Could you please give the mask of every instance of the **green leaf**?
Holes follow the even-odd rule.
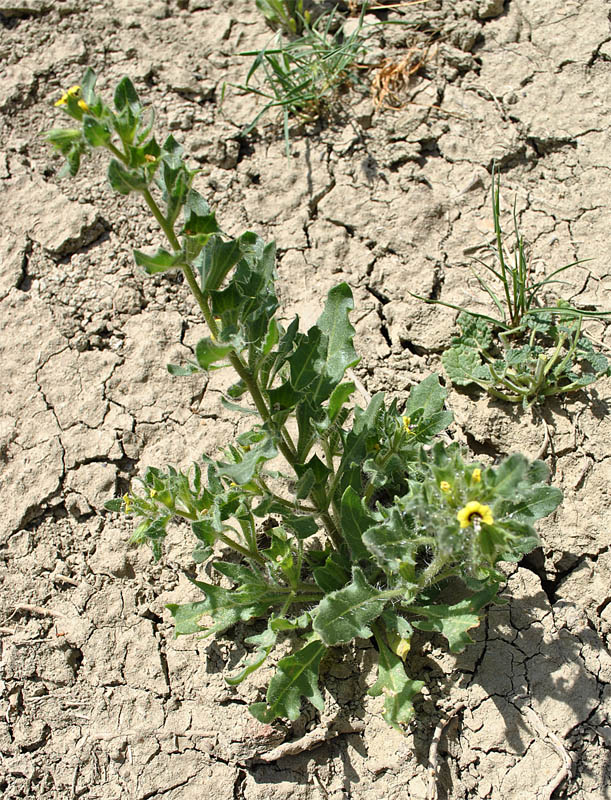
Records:
[[[490,484],[494,489],[495,494],[504,497],[513,497],[517,489],[526,476],[529,465],[527,460],[523,455],[515,453],[509,456],[496,468],[486,472],[486,477]]]
[[[218,290],[230,270],[235,266],[242,256],[242,252],[239,239],[234,239],[228,242],[223,242],[218,236],[214,236],[204,247],[194,263],[200,273],[202,290],[207,291]]]
[[[267,702],[252,704],[249,709],[255,718],[264,723],[269,723],[278,717],[284,717],[295,721],[300,715],[301,698],[305,697],[321,712],[324,707],[324,701],[318,687],[318,673],[320,662],[327,649],[323,643],[317,640],[308,644],[301,650],[280,660],[277,667],[277,671],[270,683],[267,694]]]
[[[328,342],[325,366],[325,373],[336,383],[340,382],[346,369],[356,365],[359,359],[353,346],[353,338],[355,331],[349,320],[349,313],[354,307],[352,292],[348,285],[344,282],[329,290],[324,310],[317,322],[317,326],[326,337]]]
[[[278,630],[273,628],[269,620],[267,629],[260,634],[248,637],[245,641],[258,646],[253,658],[246,663],[238,672],[230,676],[225,676],[225,681],[232,686],[240,684],[247,677],[259,668],[264,663],[275,644],[277,639]]]
[[[340,590],[327,595],[321,602],[313,622],[313,627],[325,644],[332,645],[350,641],[356,638],[368,638],[373,634],[368,625],[380,616],[388,600],[386,595],[373,587],[368,583],[362,570],[358,567],[352,567],[352,583]]]
[[[150,275],[167,271],[171,269],[179,268],[184,262],[184,255],[181,253],[172,253],[160,248],[153,254],[148,254],[136,249],[133,250],[134,259],[137,266],[142,267],[146,273]]]
[[[374,525],[375,521],[365,508],[361,497],[352,487],[348,487],[341,498],[340,511],[341,530],[350,550],[354,560],[369,559],[369,552],[363,542],[363,536],[368,529]]]
[[[207,370],[215,363],[227,357],[234,349],[231,345],[223,345],[208,337],[198,341],[195,351],[196,358],[199,365],[202,369]]]
[[[83,100],[91,107],[94,103],[96,98],[95,93],[95,86],[97,79],[96,73],[89,67],[88,67],[85,72],[81,81],[81,88]]]
[[[114,103],[117,110],[122,113],[128,107],[135,116],[140,114],[142,107],[138,94],[131,80],[126,76],[121,79],[116,88],[114,95]]]
[[[442,362],[445,370],[448,376],[454,385],[465,386],[478,381],[474,379],[474,375],[481,365],[481,361],[478,351],[471,347],[462,344],[458,344],[451,347],[442,354]]]
[[[338,415],[341,409],[348,399],[354,392],[356,388],[355,384],[352,382],[338,384],[333,391],[329,399],[328,412],[329,419],[334,422]]]
[[[274,594],[270,591],[266,592],[256,586],[252,588],[226,589],[191,579],[192,583],[202,590],[206,596],[205,600],[179,605],[170,603],[166,606],[174,618],[176,636],[195,633],[203,633],[206,637],[225,630],[238,622],[265,615],[272,604],[279,603],[286,599],[286,594]],[[211,616],[214,623],[205,629],[200,623],[203,616]]]
[[[313,571],[314,579],[318,586],[327,594],[336,591],[345,587],[349,580],[350,576],[347,567],[346,559],[341,556],[338,552],[334,551],[327,557],[324,565],[317,567]]]
[[[109,126],[100,122],[93,117],[86,114],[83,119],[83,133],[85,138],[90,145],[94,147],[106,146],[109,142],[111,138],[111,132]]]
[[[196,364],[187,362],[189,363],[182,365],[167,364],[166,367],[167,370],[171,375],[181,377],[186,376],[190,376],[197,373],[201,371],[201,368]]]
[[[363,536],[363,541],[366,547],[376,558],[381,565],[394,573],[407,568],[407,572],[411,574],[416,564],[417,551],[422,544],[422,537],[414,537],[412,531],[407,528],[400,512],[396,507],[392,507],[386,520],[370,528]],[[411,576],[415,579],[415,573]]]
[[[218,472],[219,476],[225,477],[239,485],[243,485],[250,482],[261,463],[275,458],[277,454],[277,449],[271,437],[267,437],[249,450],[243,457],[239,463],[231,464],[218,462]]]
[[[495,598],[499,587],[497,583],[492,583],[469,598],[451,606],[441,604],[424,607],[408,606],[409,612],[418,613],[426,618],[412,621],[413,626],[421,630],[439,632],[447,639],[451,652],[458,653],[473,641],[466,631],[478,626],[480,622],[480,616],[478,612]]]
[[[114,498],[104,503],[104,509],[114,512],[120,512],[123,507],[123,500],[120,498]]]
[[[499,516],[500,522],[505,517],[527,522],[540,519],[552,513],[562,501],[563,497],[562,491],[556,487],[544,486],[539,486],[525,493],[519,501],[507,500],[499,504],[494,510]]]
[[[412,417],[417,410],[422,409],[424,418],[428,418],[437,412],[441,411],[448,393],[446,389],[441,386],[438,375],[433,373],[418,384],[411,388],[410,393],[405,408],[404,414],[408,416]]]
[[[377,639],[379,655],[378,660],[378,679],[368,692],[370,696],[376,697],[385,694],[383,717],[391,726],[400,731],[400,725],[407,725],[414,715],[413,698],[422,690],[425,681],[413,680],[406,675],[403,663],[400,657],[390,650],[381,640]]]
[[[121,194],[127,195],[133,191],[143,191],[147,189],[148,183],[141,171],[137,170],[132,171],[128,170],[116,160],[112,159],[109,165],[107,175],[112,188]]]
[[[461,338],[464,344],[469,346],[486,350],[492,345],[493,339],[491,327],[490,323],[467,312],[463,312],[457,317],[457,322],[461,329],[462,334]]]
[[[298,539],[303,540],[317,533],[320,527],[313,516],[283,514],[283,523],[295,533]]]

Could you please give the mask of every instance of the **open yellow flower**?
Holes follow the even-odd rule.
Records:
[[[482,504],[476,501],[470,501],[458,512],[457,517],[460,524],[460,528],[463,529],[474,523],[492,525],[494,520],[490,507]]]
[[[471,476],[473,482],[480,482],[481,480],[481,469],[479,468],[475,468]]]
[[[78,85],[74,85],[65,92],[60,99],[55,102],[55,106],[61,106],[67,104],[69,97],[73,97],[75,98],[79,96],[82,88]]]
[[[444,493],[448,493],[451,489],[451,485],[446,481],[441,481],[440,484],[440,488]]]

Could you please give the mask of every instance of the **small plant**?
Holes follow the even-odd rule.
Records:
[[[280,33],[275,36],[271,45],[258,51],[241,52],[239,56],[254,57],[245,82],[235,88],[263,97],[267,102],[243,132],[245,136],[253,129],[263,115],[275,107],[281,112],[287,153],[289,149],[289,120],[292,116],[304,122],[311,122],[323,114],[344,87],[358,83],[358,74],[353,68],[366,51],[366,37],[362,36],[364,5],[357,28],[345,38],[337,24],[336,9],[321,16],[311,24],[305,18],[300,37],[289,40],[283,38]],[[256,86],[251,82],[255,76],[262,78]]]
[[[545,288],[561,281],[556,277],[579,262],[573,262],[557,269],[540,280],[535,280],[526,256],[524,239],[520,234],[515,211],[513,215],[516,244],[513,267],[506,256],[500,221],[500,192],[492,172],[492,201],[496,246],[492,248],[498,266],[493,266],[483,261],[478,261],[500,284],[500,292],[496,292],[475,268],[470,267],[480,285],[491,299],[501,317],[495,318],[447,302],[415,296],[426,302],[440,304],[460,311],[457,321],[460,331],[442,357],[442,363],[453,384],[459,386],[477,385],[496,398],[529,407],[553,395],[560,395],[580,390],[610,372],[609,362],[582,330],[583,318],[604,319],[610,312],[580,310],[561,298],[553,305],[540,305],[540,296]]]
[[[313,4],[303,0],[256,0],[256,5],[265,17],[268,23],[272,28],[281,30],[287,35],[298,35],[302,33],[305,24],[310,24],[312,17],[310,7]]]
[[[210,560],[226,586],[193,578],[194,602],[169,606],[178,634],[214,635],[240,622],[262,619],[264,626],[246,640],[253,653],[227,680],[235,685],[261,666],[283,639],[292,649],[278,661],[265,698],[249,707],[259,721],[299,717],[303,697],[320,710],[325,702],[318,683],[330,651],[357,638],[373,638],[378,652],[378,677],[369,694],[384,697],[384,718],[399,729],[410,721],[414,699],[424,684],[405,670],[414,629],[442,633],[454,653],[466,647],[486,605],[496,600],[504,579],[497,563],[518,560],[539,543],[533,523],[557,508],[561,491],[547,485],[546,465],[514,454],[492,468],[471,461],[461,446],[437,438],[453,417],[444,407],[446,392],[434,374],[412,388],[402,409],[379,392],[362,408],[350,402],[357,387],[344,374],[357,363],[349,314],[353,306],[351,290],[344,282],[330,291],[319,322],[303,333],[296,317],[287,328],[278,321],[273,246],[249,231],[232,240],[224,236],[203,197],[192,186],[195,171],[188,168],[179,145],[171,136],[159,146],[132,82],[124,77],[115,90],[113,110],[95,91],[96,75],[88,68],[80,87],[73,87],[58,102],[77,127],[51,130],[46,137],[67,158],[67,173],[77,174],[81,156],[93,146],[109,151],[108,181],[119,194],[140,193],[166,236],[168,248],[149,254],[134,250],[135,260],[148,274],[182,271],[211,334],[198,342],[191,363],[168,366],[173,375],[191,375],[226,366],[237,374],[224,402],[253,420],[251,429],[239,435],[219,459],[206,455],[187,472],[149,467],[132,491],[106,505],[111,511],[127,513],[138,522],[132,541],[151,544],[155,559],[160,558],[167,525],[174,517],[188,521],[194,536],[194,564]]]

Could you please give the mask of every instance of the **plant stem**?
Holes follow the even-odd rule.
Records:
[[[237,542],[225,534],[221,533],[216,533],[217,539],[228,546],[241,554],[247,558],[251,559],[262,565],[267,563],[264,557],[257,552],[253,552]]]

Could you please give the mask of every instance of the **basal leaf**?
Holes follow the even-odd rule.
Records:
[[[286,598],[286,594],[278,594],[260,589],[258,585],[251,589],[227,589],[198,581],[190,581],[205,593],[205,600],[179,605],[170,603],[166,606],[173,616],[175,624],[175,635],[201,633],[207,636],[223,631],[240,621],[247,621],[253,618],[265,615],[274,603],[282,603]],[[200,623],[203,616],[212,616],[213,624],[206,629]]]
[[[341,589],[346,586],[350,578],[350,574],[347,568],[346,560],[338,553],[334,551],[327,557],[324,565],[317,567],[313,570],[314,579],[318,586],[327,594]]]
[[[463,312],[457,317],[457,322],[461,329],[463,342],[468,345],[478,347],[486,351],[492,344],[493,339],[490,323],[467,312]]]
[[[324,707],[324,701],[318,687],[318,673],[320,662],[327,649],[321,641],[315,639],[299,651],[280,660],[277,667],[277,671],[270,683],[267,694],[267,702],[252,704],[249,708],[254,717],[263,723],[268,723],[279,717],[284,717],[294,721],[300,714],[301,697],[305,697],[321,712]]]
[[[424,619],[416,619],[412,621],[413,626],[421,630],[439,632],[447,639],[451,652],[460,653],[472,640],[467,631],[478,626],[480,622],[479,612],[496,596],[498,589],[498,584],[492,583],[469,598],[451,606],[440,604],[423,607],[408,606],[409,610],[424,616]]]
[[[390,650],[379,638],[378,641],[379,658],[378,665],[378,678],[375,684],[369,689],[368,694],[374,697],[384,694],[385,698],[383,715],[385,720],[397,730],[401,730],[400,725],[408,724],[414,715],[413,699],[421,690],[424,685],[424,681],[412,680],[406,675],[403,663],[400,657]]]
[[[466,386],[474,382],[474,374],[481,365],[481,361],[478,351],[471,347],[460,344],[451,347],[442,354],[442,362],[445,370],[448,376],[454,385],[462,386]]]
[[[379,617],[383,611],[388,599],[386,595],[369,584],[362,570],[358,567],[352,567],[352,583],[340,590],[327,595],[321,602],[313,622],[314,629],[326,644],[333,645],[350,641],[356,638],[369,638],[372,634],[369,624]]]
[[[230,676],[225,676],[225,681],[230,685],[238,685],[247,677],[259,668],[264,663],[275,644],[277,639],[277,630],[274,630],[269,623],[267,629],[260,634],[249,637],[245,640],[249,643],[257,645],[257,649],[253,657],[236,673]]]

